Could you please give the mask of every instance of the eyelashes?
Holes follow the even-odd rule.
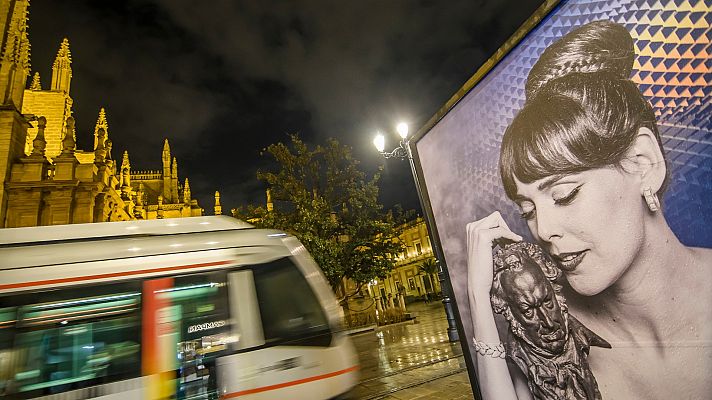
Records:
[[[580,190],[582,185],[580,185],[575,188],[568,194],[561,198],[553,200],[556,205],[567,205],[571,203],[577,196]]]
[[[533,218],[534,214],[534,209],[530,210],[532,211],[521,212],[520,215],[521,218],[526,220],[530,220]]]
[[[577,197],[583,184],[576,187],[563,197],[554,200],[554,204],[559,206],[563,206],[571,204]],[[534,219],[536,209],[533,206],[532,209],[528,211],[523,211],[519,214],[521,218],[528,221]]]

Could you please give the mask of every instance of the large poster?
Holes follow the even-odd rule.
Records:
[[[712,5],[702,0],[572,1],[557,4],[495,65],[474,82],[415,139],[415,156],[431,217],[453,289],[462,336],[470,361],[471,375],[485,400],[515,398],[560,399],[708,399],[712,390],[712,197],[712,45]]]

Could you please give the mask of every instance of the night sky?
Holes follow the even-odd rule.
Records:
[[[92,150],[94,128],[100,107],[105,107],[115,160],[127,149],[134,170],[161,169],[162,140],[168,138],[179,165],[179,179],[189,178],[193,195],[211,216],[214,190],[219,190],[224,211],[245,203],[264,203],[264,185],[255,178],[256,170],[267,166],[270,159],[259,152],[269,144],[288,140],[288,133],[297,133],[309,143],[322,143],[328,136],[352,146],[364,169],[370,173],[384,164],[381,201],[388,207],[400,202],[406,209],[420,207],[407,161],[387,160],[377,154],[371,142],[376,129],[386,133],[388,150],[397,143],[396,124],[405,120],[415,133],[464,83],[539,5],[541,1],[493,0],[489,1],[459,0],[427,1],[423,0],[203,1],[174,0],[78,1],[32,0],[29,9],[32,72],[40,72],[43,89],[48,89],[51,79],[51,66],[63,37],[69,38],[73,73],[70,92],[77,126],[78,150]]]

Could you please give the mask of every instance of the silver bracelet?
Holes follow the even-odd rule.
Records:
[[[476,352],[483,356],[496,358],[506,359],[506,351],[503,343],[491,344],[479,341],[473,337],[473,341],[475,348]]]

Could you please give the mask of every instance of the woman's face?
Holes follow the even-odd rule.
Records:
[[[584,295],[595,295],[614,284],[627,270],[636,258],[643,244],[644,232],[643,220],[646,210],[639,190],[640,184],[637,175],[612,167],[594,169],[574,174],[550,176],[527,184],[515,179],[517,186],[517,197],[515,201],[519,206],[533,235],[548,251],[566,275],[573,289]]]

